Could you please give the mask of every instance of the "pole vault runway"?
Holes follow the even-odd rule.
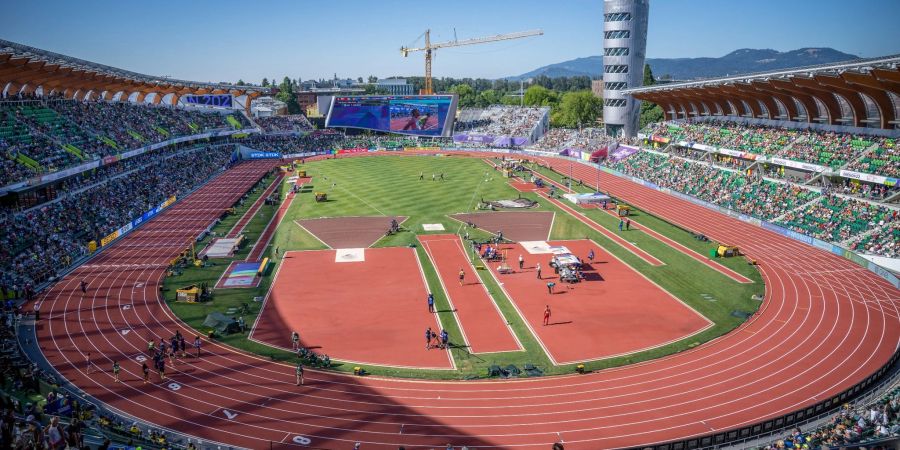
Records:
[[[42,351],[63,376],[100,401],[146,421],[201,438],[248,448],[293,448],[294,443],[339,450],[361,441],[365,450],[383,449],[454,446],[543,449],[562,439],[568,449],[632,447],[730,430],[815,404],[863,380],[889,360],[898,346],[900,290],[847,260],[609,174],[601,174],[601,186],[611,194],[673,222],[721,241],[738,246],[758,261],[766,284],[766,300],[757,315],[729,334],[694,349],[652,361],[591,374],[515,381],[441,382],[363,378],[307,370],[306,386],[294,386],[294,369],[205,340],[202,358],[189,358],[167,366],[168,380],[145,385],[140,382],[140,363],[149,337],[170,337],[177,329],[189,339],[196,333],[174,317],[158,294],[166,264],[206,226],[197,218],[213,219],[246,191],[272,164],[244,163],[217,178],[59,282],[42,297],[42,321],[36,330]],[[575,178],[596,180],[596,170],[575,164]],[[122,364],[122,383],[114,383],[109,371],[114,359]],[[86,352],[103,372],[85,375]],[[544,159],[549,163],[568,170],[569,161]],[[83,296],[78,286],[83,278],[91,283]],[[158,235],[156,230],[179,230]]]

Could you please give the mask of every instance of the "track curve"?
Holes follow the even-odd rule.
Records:
[[[459,446],[543,449],[562,438],[570,449],[632,447],[733,429],[812,405],[861,381],[888,361],[900,343],[900,290],[848,260],[629,181],[602,172],[600,184],[613,195],[679,225],[740,247],[759,262],[766,285],[766,300],[758,313],[735,331],[691,350],[648,362],[583,375],[500,382],[445,382],[353,377],[332,373],[307,371],[307,387],[294,387],[293,368],[205,340],[204,356],[166,367],[171,379],[164,383],[142,384],[138,359],[146,348],[146,338],[170,337],[177,329],[189,337],[196,333],[174,317],[158,294],[167,262],[272,167],[272,162],[248,162],[227,171],[70,274],[41,296],[43,320],[36,331],[42,352],[64,377],[102,402],[152,423],[202,438],[249,448],[285,448],[295,439],[309,439],[312,446],[332,449],[349,448],[352,442],[364,442],[363,449],[455,445]],[[596,180],[596,169],[574,164],[574,178]],[[114,359],[122,364],[122,383],[115,384],[107,372]],[[87,351],[104,373],[84,374]],[[568,173],[570,161],[551,158],[539,159]],[[85,296],[78,287],[83,278],[91,284]]]

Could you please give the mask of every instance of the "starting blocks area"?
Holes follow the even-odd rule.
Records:
[[[502,245],[501,249],[506,255],[510,272],[501,274],[500,262],[485,262],[488,267],[555,364],[567,364],[616,357],[659,347],[694,335],[713,325],[710,321],[589,239],[573,241],[532,242]],[[554,248],[564,245],[574,256],[584,261],[583,281],[571,284],[562,282],[550,264]],[[544,310],[548,305],[551,309],[551,317],[548,325],[543,325]],[[536,263],[541,264],[541,278],[537,278]],[[524,259],[523,269],[519,269],[518,260],[520,254]],[[595,255],[592,263],[587,257],[592,248]],[[547,283],[554,283],[551,293]]]
[[[291,349],[291,332],[299,332],[301,344],[317,353],[329,355],[332,359],[353,363],[424,369],[454,369],[448,350],[425,349],[424,334],[427,326],[440,333],[441,328],[435,314],[429,313],[426,300],[428,291],[415,249],[403,247],[387,248],[368,248],[354,254],[362,261],[348,262],[342,258],[339,263],[337,250],[295,251],[286,253],[258,319],[251,332],[250,339],[287,350]]]

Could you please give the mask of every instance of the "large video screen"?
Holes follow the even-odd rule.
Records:
[[[456,97],[452,95],[435,95],[431,96],[368,96],[334,97],[326,122],[326,127],[360,128],[393,133],[426,136],[450,136],[456,111]]]

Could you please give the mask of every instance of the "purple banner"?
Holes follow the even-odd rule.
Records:
[[[620,161],[638,152],[640,149],[632,147],[629,146],[621,145],[610,154],[608,158],[610,163],[615,163]]]
[[[463,134],[458,134],[453,136],[454,142],[470,142],[479,143],[499,147],[522,146],[528,143],[528,139],[524,137],[495,136],[491,135]]]

